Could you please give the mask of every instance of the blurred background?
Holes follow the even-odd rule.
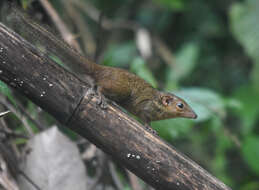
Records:
[[[160,135],[164,139],[233,189],[244,190],[259,190],[259,56],[259,0],[125,0],[48,0],[53,10],[46,6],[45,1],[20,0],[19,5],[28,11],[30,15],[55,31],[57,35],[63,37],[69,44],[100,64],[124,68],[135,73],[149,82],[155,87],[165,91],[172,92],[187,100],[198,115],[198,119],[194,120],[184,119],[175,119],[153,122],[152,126]],[[23,148],[30,138],[42,130],[38,125],[47,128],[56,124],[61,131],[78,145],[82,154],[94,149],[94,154],[83,159],[90,179],[98,178],[99,173],[104,174],[95,185],[97,190],[101,184],[108,184],[104,189],[135,189],[131,177],[119,164],[108,161],[108,166],[115,176],[111,179],[102,171],[98,170],[105,165],[101,158],[110,159],[102,153],[95,150],[91,144],[60,125],[46,113],[25,98],[10,89],[1,82],[1,104],[13,112],[2,119],[9,130],[20,135],[28,135],[28,138],[22,138],[18,135],[8,139],[9,144],[17,147],[18,151]],[[72,35],[63,34],[59,27],[61,22]],[[139,186],[143,189],[149,188],[139,180]],[[53,20],[53,12],[57,14],[61,20]],[[114,178],[119,180],[119,186],[114,182]]]

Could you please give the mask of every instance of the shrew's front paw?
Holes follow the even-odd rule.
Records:
[[[87,96],[91,99],[95,96],[97,100],[96,104],[97,102],[97,106],[98,104],[101,108],[102,109],[106,109],[108,106],[105,96],[100,92],[100,88],[95,84],[93,84],[89,89],[86,94],[86,96]]]
[[[107,109],[108,106],[107,101],[105,97],[101,92],[100,88],[97,86],[96,85],[95,89],[98,96],[97,100],[97,104],[100,105],[101,109]]]
[[[158,136],[158,135],[157,131],[150,127],[150,123],[145,123],[144,125],[147,130],[153,134]]]
[[[101,109],[107,109],[108,105],[105,97],[100,93],[98,96],[97,100],[97,104],[100,105]]]

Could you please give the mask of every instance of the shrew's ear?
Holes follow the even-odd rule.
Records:
[[[161,99],[163,105],[165,106],[169,106],[173,101],[173,97],[171,96],[162,96]]]

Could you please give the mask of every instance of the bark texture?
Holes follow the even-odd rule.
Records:
[[[35,103],[40,106],[52,115],[59,121],[89,140],[110,155],[119,161],[123,165],[145,181],[157,189],[168,190],[176,189],[183,190],[187,189],[198,190],[227,190],[231,189],[211,175],[197,164],[176,150],[176,149],[148,131],[139,123],[120,110],[121,109],[109,102],[107,109],[102,109],[98,104],[99,97],[91,88],[91,81],[88,83],[83,82],[75,76],[58,65],[41,53],[36,48],[6,27],[0,23],[0,79],[15,89],[18,90]]]

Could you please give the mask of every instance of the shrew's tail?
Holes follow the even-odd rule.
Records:
[[[21,35],[28,41],[40,49],[43,53],[48,55],[49,57],[53,59],[57,58],[61,60],[61,64],[63,63],[65,67],[67,67],[73,71],[79,74],[85,74],[92,75],[93,72],[97,70],[100,66],[96,64],[92,61],[86,58],[79,53],[74,49],[72,48],[66,43],[51,31],[48,26],[44,26],[38,23],[32,19],[22,11],[17,8],[17,7],[13,5],[9,5],[10,7],[9,11],[5,17],[7,24],[14,30]]]

